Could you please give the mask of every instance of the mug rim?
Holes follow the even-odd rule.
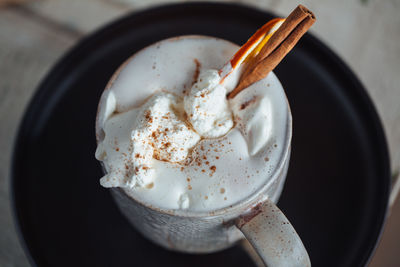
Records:
[[[109,189],[117,190],[119,191],[133,201],[144,207],[163,214],[174,216],[190,218],[209,218],[233,213],[250,208],[259,202],[265,201],[265,197],[262,193],[266,191],[281,173],[287,161],[290,160],[290,154],[292,134],[292,116],[289,102],[283,87],[280,81],[272,70],[269,75],[273,75],[284,93],[287,109],[286,136],[284,146],[285,148],[279,159],[277,166],[274,170],[269,179],[253,193],[231,205],[213,210],[207,211],[196,211],[176,209],[167,209],[154,206],[149,203],[142,201],[127,193],[123,187],[114,187]],[[129,62],[140,52],[158,43],[166,41],[170,41],[183,38],[211,38],[225,41],[239,47],[238,45],[230,41],[217,37],[202,35],[185,35],[177,36],[161,40],[147,46],[139,50],[122,63],[114,73],[108,82],[103,92],[103,94],[111,88],[114,82],[118,77],[120,73],[126,65]],[[99,120],[98,115],[99,115],[101,99],[100,99],[97,110],[96,123],[96,142],[98,145],[100,137],[99,135],[103,131],[98,124]],[[107,173],[102,162],[100,162],[103,173]]]

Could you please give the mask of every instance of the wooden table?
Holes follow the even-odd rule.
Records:
[[[57,60],[81,38],[100,26],[124,14],[154,5],[168,2],[161,0],[142,1],[138,0],[39,0],[35,1],[19,1],[26,3],[0,8],[0,170],[0,266],[30,266],[15,233],[9,199],[9,168],[13,141],[19,121],[27,104],[39,82]],[[400,188],[399,174],[400,162],[400,45],[400,4],[398,0],[375,1],[371,0],[337,1],[303,0],[303,4],[315,12],[319,21],[312,28],[313,33],[339,54],[358,76],[367,89],[383,121],[390,148],[393,177],[393,189],[396,194]],[[381,242],[370,266],[400,266],[399,250],[400,246],[400,202],[394,193],[391,199],[391,213]],[[278,14],[287,14],[297,5],[289,0],[237,0],[239,2],[270,10]]]

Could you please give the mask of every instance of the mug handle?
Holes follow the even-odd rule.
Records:
[[[266,200],[252,208],[250,212],[239,217],[235,223],[237,228],[241,231],[260,257],[264,264],[269,267],[292,266],[312,266],[307,252],[300,238],[295,230],[281,210],[270,200]]]

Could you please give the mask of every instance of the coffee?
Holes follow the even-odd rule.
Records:
[[[232,76],[221,91],[212,91],[206,88],[218,71],[237,52],[238,46],[227,41],[210,37],[198,36],[185,36],[161,41],[138,52],[124,64],[111,80],[100,101],[96,127],[98,146],[96,157],[103,162],[107,175],[100,181],[104,187],[119,187],[129,196],[146,205],[167,210],[177,210],[181,209],[197,212],[212,211],[231,206],[247,198],[272,181],[271,176],[281,163],[281,158],[287,148],[287,123],[290,113],[285,94],[279,81],[272,72],[264,79],[252,85],[232,99],[226,101],[225,94],[233,89],[237,77]],[[209,103],[221,95],[226,104],[222,101],[219,107],[217,102],[202,107],[201,103]],[[152,150],[150,157],[136,151],[148,151],[148,145]],[[180,130],[169,134],[175,128]]]

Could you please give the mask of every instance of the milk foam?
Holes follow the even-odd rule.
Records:
[[[142,108],[147,99],[158,92],[164,91],[172,93],[180,97],[190,97],[190,89],[196,81],[196,74],[204,72],[208,69],[219,69],[228,61],[238,48],[232,43],[218,39],[202,37],[186,37],[166,40],[155,44],[137,53],[113,79],[110,87],[106,89],[101,98],[97,122],[98,149],[95,156],[104,163],[107,174],[101,181],[103,186],[112,187],[119,186],[129,195],[145,204],[165,209],[186,209],[194,211],[209,211],[232,205],[254,193],[257,189],[270,181],[269,176],[275,169],[285,148],[288,115],[288,107],[283,90],[276,76],[272,73],[262,80],[252,85],[227,103],[232,112],[235,125],[227,134],[217,138],[206,138],[196,143],[191,152],[192,162],[188,164],[174,163],[150,158],[147,164],[151,164],[153,172],[149,181],[138,181],[146,186],[126,186],[126,182],[131,175],[132,151],[130,144],[132,129],[143,112]]]

